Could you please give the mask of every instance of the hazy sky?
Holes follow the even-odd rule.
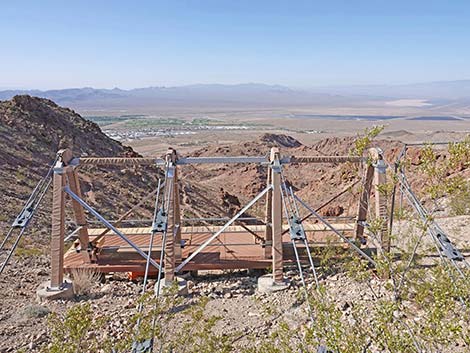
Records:
[[[0,87],[31,88],[43,89],[88,86],[108,88],[118,86],[123,88],[200,83],[228,83],[251,82],[275,83],[297,87],[351,84],[385,83],[389,84],[470,78],[470,0],[422,1],[409,0],[363,1],[273,1],[240,0],[188,1],[80,0],[68,1],[22,1],[0,0]]]

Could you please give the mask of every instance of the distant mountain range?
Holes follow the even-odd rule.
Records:
[[[327,92],[331,94],[350,95],[366,95],[379,96],[403,99],[444,99],[449,100],[470,99],[470,80],[457,80],[455,81],[441,81],[400,85],[361,85],[353,86],[321,87],[312,89],[312,92]]]
[[[44,91],[36,90],[12,90],[0,91],[0,100],[9,99],[16,95],[25,94],[50,99],[59,104],[74,108],[95,110],[104,109],[126,109],[162,107],[172,108],[195,107],[225,108],[230,107],[258,107],[307,106],[318,104],[335,104],[344,102],[345,98],[339,96],[293,89],[283,86],[247,83],[234,85],[212,84],[203,84],[173,87],[153,87],[125,90],[117,88],[111,89],[77,88]]]
[[[406,85],[381,85],[325,87],[306,89],[294,89],[279,85],[271,85],[252,83],[230,85],[220,84],[202,84],[172,87],[153,87],[125,90],[117,88],[112,89],[76,88],[43,91],[39,90],[8,90],[0,91],[0,100],[10,99],[14,96],[25,94],[53,100],[59,104],[71,107],[76,109],[91,110],[123,109],[165,107],[171,108],[176,107],[222,108],[231,107],[264,107],[268,108],[283,107],[364,105],[364,103],[378,103],[396,99],[416,99],[431,100],[438,104],[446,104],[460,102],[464,104],[469,104],[470,98],[470,80],[461,80],[412,84]]]

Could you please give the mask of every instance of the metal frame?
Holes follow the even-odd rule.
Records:
[[[241,222],[239,226],[256,238],[258,246],[264,246],[264,260],[271,261],[272,265],[274,282],[279,283],[283,281],[283,244],[282,237],[284,233],[281,179],[282,168],[288,164],[309,163],[363,163],[366,159],[362,157],[350,156],[282,156],[278,148],[271,148],[270,153],[265,156],[207,157],[191,157],[179,158],[174,149],[169,149],[164,158],[98,158],[92,157],[74,158],[69,149],[59,151],[52,180],[53,192],[51,247],[51,288],[59,288],[63,285],[64,269],[65,212],[65,198],[67,194],[71,197],[74,218],[77,228],[67,239],[73,236],[77,236],[76,249],[80,253],[84,266],[92,265],[97,259],[97,252],[103,244],[105,235],[111,230],[150,264],[154,267],[165,272],[165,279],[170,281],[174,279],[175,274],[185,269],[190,262],[235,222]],[[163,183],[162,204],[168,214],[168,227],[165,238],[163,263],[159,264],[151,258],[151,246],[146,253],[116,227],[134,210],[142,204],[143,200],[122,216],[114,224],[107,220],[83,200],[79,185],[78,168],[84,165],[108,166],[113,165],[138,166],[152,166],[164,167],[165,179]],[[267,186],[232,218],[212,218],[226,223],[199,245],[195,251],[183,259],[181,235],[183,229],[179,206],[180,196],[178,174],[178,168],[189,165],[203,165],[206,164],[258,164],[267,168]],[[263,238],[242,222],[248,220],[243,215],[252,205],[266,196],[266,217],[261,223],[265,225]],[[108,228],[90,242],[89,226],[85,217],[85,209]],[[145,267],[145,272],[148,276],[149,269]],[[236,244],[246,244],[246,242],[240,242]]]
[[[108,228],[111,230],[133,248],[140,255],[145,259],[149,256],[144,252],[115,227],[110,223],[102,216],[77,195],[71,191],[71,189],[67,186],[63,186],[63,190],[68,194],[84,208],[88,211],[99,220]],[[154,260],[150,259],[150,264],[152,264],[155,268],[160,269],[160,267]],[[151,249],[148,250],[151,252]]]
[[[233,217],[208,239],[195,251],[178,266],[176,267],[175,271],[180,272],[184,267],[187,264],[214,240],[223,232],[235,221],[268,192],[272,187],[272,185],[268,185],[265,189],[254,198],[244,207]]]

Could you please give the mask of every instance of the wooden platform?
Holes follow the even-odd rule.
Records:
[[[231,226],[184,267],[182,271],[201,270],[246,269],[265,269],[272,266],[272,260],[266,257],[264,247],[255,236],[239,226]],[[74,248],[69,249],[64,257],[64,268],[66,272],[74,268],[93,268],[100,272],[127,272],[142,273],[145,269],[145,259],[113,232],[109,232],[104,238],[104,242],[97,255],[97,263],[87,264],[83,262],[81,254],[76,252]],[[215,232],[221,227],[218,226],[182,227],[182,239],[184,243],[182,250],[183,261]],[[342,243],[340,239],[321,224],[311,224],[305,223],[305,229],[311,247],[324,245],[328,237],[337,240]],[[149,249],[150,227],[140,227],[138,228],[120,228],[118,229],[145,252]],[[291,241],[288,232],[283,237],[284,262],[290,262],[294,261]],[[152,249],[152,259],[158,262],[160,257],[162,239],[161,234],[157,232]],[[335,228],[348,236],[352,236],[354,224],[334,224]],[[265,225],[248,226],[248,228],[260,237],[264,238]],[[89,229],[91,241],[104,231],[104,228]],[[301,256],[305,255],[304,246],[299,245]],[[157,273],[156,269],[151,266],[151,273]]]

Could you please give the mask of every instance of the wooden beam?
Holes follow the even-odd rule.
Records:
[[[150,158],[120,157],[83,157],[79,159],[79,165],[89,165],[112,166],[122,165],[127,166],[137,166],[152,165],[156,165],[158,161],[162,160],[155,158]]]
[[[364,182],[362,186],[362,190],[358,206],[357,219],[355,234],[356,240],[361,241],[364,235],[364,227],[363,222],[367,221],[367,216],[369,208],[370,195],[371,191],[372,183],[374,175],[374,169],[373,165],[368,163],[365,172]]]
[[[51,244],[51,288],[55,289],[60,288],[63,284],[63,277],[64,271],[63,267],[64,257],[64,247],[65,225],[65,194],[64,189],[66,182],[65,174],[61,174],[55,173],[53,176],[53,188],[52,211],[52,221]]]
[[[72,204],[75,222],[80,228],[78,232],[78,239],[80,246],[81,251],[80,252],[85,263],[90,263],[89,240],[88,228],[84,211],[80,204],[76,200],[72,199]],[[70,189],[77,195],[82,198],[81,190],[80,188],[78,174],[73,168],[68,168],[66,172]]]
[[[281,189],[280,158],[279,148],[272,148],[270,154],[271,170],[272,176],[271,174],[273,188],[272,193],[272,258],[273,280],[276,283],[283,283],[283,259],[282,236],[282,208]]]
[[[265,229],[265,258],[268,259],[272,258],[272,245],[271,247],[272,239],[272,189],[267,192],[266,198],[266,202],[265,207],[266,205],[265,224],[266,224]],[[267,180],[266,185],[270,185],[272,182],[272,172],[271,168],[268,168],[267,175]]]
[[[178,159],[175,164],[179,165],[208,164],[252,164],[265,164],[268,162],[265,156],[222,156],[218,157],[187,157]],[[129,158],[117,157],[83,157],[78,159],[79,165],[129,165],[133,166],[144,165],[153,165],[164,166],[166,162],[165,159],[148,157],[143,158],[127,157]],[[353,163],[359,163],[363,161],[364,157],[352,156],[288,156],[281,159],[281,164],[296,163],[344,163],[348,162]]]
[[[202,226],[190,226],[181,228],[183,238],[189,239],[192,235],[199,234],[211,234],[220,229],[220,225],[206,225]],[[247,226],[233,225],[226,228],[226,232],[236,234],[252,233],[253,232],[261,234],[265,233],[266,229],[266,225],[249,225]],[[148,235],[151,231],[152,227],[120,227],[116,226],[119,231],[126,235]],[[325,232],[330,231],[329,228],[322,223],[312,223],[304,222],[303,227],[306,232]],[[355,223],[351,222],[344,223],[336,222],[330,222],[334,228],[340,231],[346,231],[350,232],[354,231],[354,227]],[[103,231],[108,228],[89,228],[88,232],[94,242],[94,236],[100,236]],[[114,232],[110,231],[106,236],[112,238],[117,238]],[[289,230],[288,224],[284,224],[282,228],[284,232]],[[254,245],[262,246],[254,242],[253,242]],[[244,228],[249,228],[249,232]]]
[[[166,155],[166,161],[167,163],[165,173],[166,177],[165,180],[164,203],[166,197],[169,198],[168,203],[168,209],[166,209],[168,217],[168,221],[166,241],[164,261],[165,282],[170,282],[175,280],[175,267],[176,262],[175,253],[175,225],[174,202],[175,197],[174,188],[174,179],[176,155],[176,151],[172,149],[169,149]]]
[[[383,155],[381,151],[375,148],[373,152],[376,157],[376,162],[374,165],[374,182],[373,180],[375,199],[375,213],[380,222],[380,228],[378,232],[378,236],[381,244],[382,250],[387,253],[390,251],[390,236],[388,226],[388,213],[387,208],[388,196],[385,187],[387,181],[386,174],[386,165],[383,159]]]
[[[358,156],[292,156],[290,157],[286,157],[282,159],[282,163],[361,163],[365,158]]]
[[[175,167],[174,172],[174,179],[173,184],[174,182],[173,191],[174,192],[173,199],[173,220],[176,228],[175,235],[175,240],[174,244],[175,252],[175,261],[180,264],[182,260],[182,256],[181,239],[182,241],[181,232],[182,230],[180,206],[180,192],[178,180],[178,174],[177,167]]]
[[[58,169],[54,170],[53,179],[53,190],[51,218],[52,225],[51,234],[51,278],[50,287],[54,289],[61,288],[63,284],[64,264],[64,249],[65,227],[65,193],[64,188],[66,184],[66,174],[67,166],[73,158],[72,150],[68,149],[62,149],[57,152],[58,160],[56,166]]]

